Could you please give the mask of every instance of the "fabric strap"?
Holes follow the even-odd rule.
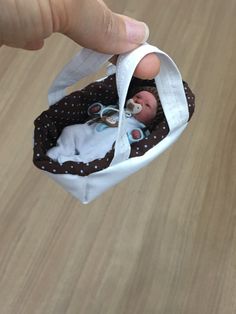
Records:
[[[54,104],[61,99],[66,96],[66,88],[71,86],[85,77],[98,71],[112,56],[112,55],[105,54],[96,52],[89,49],[84,48],[70,60],[68,64],[67,63],[56,77],[51,86],[48,92],[48,101],[50,106]]]
[[[131,148],[126,134],[124,109],[126,97],[131,79],[135,69],[138,64],[144,56],[150,53],[156,53],[160,60],[161,61],[160,72],[155,79],[157,89],[169,127],[171,133],[181,126],[187,123],[189,116],[188,106],[185,94],[181,75],[174,61],[165,53],[156,47],[148,44],[144,44],[131,52],[119,56],[116,67],[116,76],[119,101],[120,114],[117,138],[115,145],[115,154],[111,164],[114,165],[129,158]]]

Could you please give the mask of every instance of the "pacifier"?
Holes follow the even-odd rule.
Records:
[[[142,110],[142,105],[135,102],[134,101],[132,98],[128,100],[126,104],[126,108],[130,113],[134,115],[140,113]]]

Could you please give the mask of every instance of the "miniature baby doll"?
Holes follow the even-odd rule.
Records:
[[[113,105],[100,110],[100,114],[99,118],[92,119],[83,124],[78,124],[65,127],[57,141],[57,146],[54,147],[48,150],[47,156],[61,164],[67,161],[71,161],[88,163],[94,160],[103,158],[109,150],[111,150],[117,136],[117,130],[119,115],[118,110]],[[144,128],[146,124],[151,122],[155,118],[157,111],[157,92],[155,87],[146,86],[139,89],[126,103],[126,130],[128,137],[132,140],[130,142],[139,140],[140,132]],[[95,103],[91,110],[99,105],[103,107],[100,103]],[[105,115],[106,111],[110,114]]]

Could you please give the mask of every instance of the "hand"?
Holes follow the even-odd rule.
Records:
[[[101,52],[117,54],[131,50],[147,40],[149,34],[148,27],[144,23],[136,21],[128,17],[116,14],[109,10],[102,0],[23,0],[19,1],[5,0],[0,0],[0,44],[27,49],[40,49],[43,45],[44,39],[48,37],[54,32],[59,32],[66,35],[82,46],[90,48]]]
[[[43,47],[45,39],[55,32],[61,33],[67,36],[80,45],[101,52],[112,54],[118,54],[129,51],[137,47],[146,41],[149,35],[149,31],[147,25],[142,22],[139,22],[128,17],[120,15],[114,13],[106,6],[102,0],[22,0],[18,1],[6,0],[0,0],[0,46],[3,45],[32,50],[36,50]],[[144,61],[144,66],[141,66],[141,72],[146,69]]]

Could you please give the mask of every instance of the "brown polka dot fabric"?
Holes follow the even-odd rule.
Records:
[[[118,101],[115,73],[102,81],[93,83],[81,90],[72,93],[61,100],[42,113],[34,122],[35,127],[34,136],[33,163],[40,169],[55,174],[70,174],[86,176],[92,173],[102,170],[110,166],[114,153],[113,149],[106,154],[104,158],[95,160],[88,163],[80,163],[69,161],[61,164],[49,158],[46,154],[48,149],[56,145],[57,140],[65,126],[86,122],[89,118],[87,112],[88,106],[95,102],[101,102],[104,106],[114,104]],[[131,151],[130,158],[141,156],[150,149],[156,145],[167,136],[169,129],[161,104],[160,99],[158,99],[158,111],[155,119],[147,127],[152,133],[142,140],[131,145]],[[145,86],[155,86],[154,80],[142,80],[133,78],[130,85],[127,97],[130,98],[130,93],[134,87]],[[187,83],[183,82],[186,96],[189,107],[190,119],[194,111],[194,102],[195,98]]]

